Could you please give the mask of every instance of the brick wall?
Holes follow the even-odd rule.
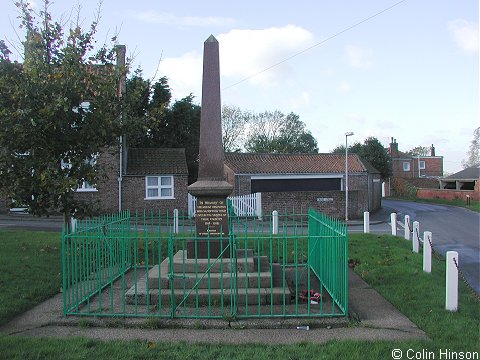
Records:
[[[468,195],[472,201],[473,200],[480,201],[480,193],[477,186],[477,190],[460,190],[438,189],[417,189],[417,198],[424,199],[438,199],[455,200],[460,199],[466,201]]]
[[[163,213],[167,211],[172,213],[174,209],[178,209],[181,212],[187,212],[188,202],[187,195],[188,175],[174,175],[174,199],[145,200],[145,196],[146,192],[145,187],[145,176],[126,176],[123,180],[123,189],[122,193],[123,199],[123,208],[133,211],[138,210],[154,210]]]
[[[344,218],[345,212],[345,193],[343,189],[338,191],[298,192],[262,192],[262,209],[265,214],[270,213],[274,210],[291,212],[293,208],[300,213],[300,209],[306,212],[310,206],[318,210],[338,218]],[[370,189],[372,196],[370,203],[370,211],[374,211],[380,208],[381,204],[381,192],[380,183],[373,183],[373,179],[380,176],[373,176],[369,179],[367,174],[349,174],[349,218],[363,217],[363,212],[369,210],[368,187],[369,189],[368,181],[370,181]],[[233,196],[251,194],[251,175],[234,175],[234,181],[231,181],[233,173],[229,175],[226,171],[228,181],[234,185]],[[327,199],[333,199],[333,201],[318,201],[319,198],[324,200]]]
[[[97,166],[101,173],[100,180],[96,187],[97,191],[78,192],[74,195],[76,199],[87,202],[93,207],[94,213],[99,214],[117,212],[118,210],[118,175],[119,171],[118,167],[119,159],[119,155],[115,148],[111,147],[101,152],[97,159]]]
[[[392,159],[392,177],[411,178],[419,178],[418,158],[406,158],[404,159]],[[420,161],[425,161],[425,169],[420,169],[420,177],[424,176],[429,177],[439,177],[443,176],[443,157],[420,157]],[[403,171],[403,163],[407,161],[410,165],[410,171]]]
[[[420,160],[424,160],[425,162],[425,170],[420,170],[420,174],[426,176],[440,177],[443,176],[443,158],[441,157],[427,157],[425,158],[420,158]]]
[[[167,211],[171,212],[175,209],[187,212],[187,196],[188,174],[174,176],[174,199],[156,200],[145,200],[145,176],[124,176],[122,183],[122,210],[129,209],[133,211],[138,210],[143,211],[144,209],[164,212]],[[115,148],[111,148],[101,153],[97,160],[98,168],[106,172],[97,186],[97,191],[91,192],[78,192],[74,195],[79,199],[89,202],[93,207],[96,213],[100,214],[105,213],[114,213],[118,211],[118,193],[119,155]]]
[[[271,214],[275,209],[281,213],[298,213],[302,212],[306,213],[310,207],[336,218],[345,219],[345,191],[324,191],[322,192],[276,192],[262,193],[262,206],[264,214]],[[349,192],[349,218],[353,219],[363,217],[363,212],[367,211],[368,201],[367,191],[353,190]]]

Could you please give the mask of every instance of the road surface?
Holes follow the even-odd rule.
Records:
[[[445,256],[447,251],[457,251],[459,254],[459,264],[460,268],[465,275],[468,281],[478,294],[480,294],[480,213],[474,212],[467,209],[445,205],[429,204],[396,200],[382,199],[382,208],[389,209],[398,213],[397,221],[403,226],[398,227],[397,234],[402,237],[404,233],[403,223],[405,215],[409,215],[411,222],[418,221],[420,228],[420,237],[423,238],[423,231],[431,231],[433,247],[435,251]]]

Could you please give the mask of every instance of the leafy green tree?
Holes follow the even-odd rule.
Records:
[[[479,127],[474,130],[473,134],[473,138],[470,144],[469,151],[468,149],[467,155],[467,159],[463,160],[462,163],[463,168],[466,168],[478,165],[480,165],[480,127]]]
[[[194,98],[192,94],[175,102],[169,110],[167,114],[167,120],[157,140],[160,147],[172,147],[170,148],[180,147],[185,148],[186,159],[189,172],[189,184],[196,181],[198,174],[199,141],[200,133],[200,125],[201,107],[193,102]]]
[[[348,148],[350,153],[354,153],[360,156],[360,158],[367,161],[376,169],[381,172],[381,177],[384,179],[388,178],[392,172],[391,167],[391,163],[390,158],[387,151],[376,137],[369,137],[364,140],[363,144],[358,142],[356,142]],[[333,153],[345,153],[345,145],[340,145],[331,151]]]
[[[66,217],[88,211],[88,205],[77,200],[74,195],[77,188],[85,181],[94,185],[102,175],[91,160],[93,155],[106,146],[113,144],[120,133],[120,117],[121,103],[117,94],[120,80],[126,72],[126,68],[115,66],[115,45],[104,45],[95,50],[96,19],[86,31],[77,23],[65,33],[61,24],[53,20],[48,10],[49,0],[44,0],[44,8],[39,14],[40,20],[36,19],[33,11],[24,0],[17,3],[21,16],[21,27],[25,33],[24,49],[25,55],[23,64],[10,61],[10,52],[5,43],[1,43],[0,75],[0,191],[15,200],[18,205],[27,206],[31,214],[42,215],[63,212]]]
[[[171,97],[171,92],[169,87],[167,78],[163,77],[153,84],[150,80],[143,78],[141,69],[137,69],[132,77],[128,78],[126,82],[126,99],[125,112],[123,124],[123,131],[126,138],[126,142],[129,147],[152,147],[158,145],[158,140],[162,131],[162,128],[166,126],[166,120],[169,109]]]
[[[123,130],[126,138],[127,147],[142,147],[185,148],[189,173],[189,183],[195,182],[198,172],[198,166],[197,162],[199,147],[200,106],[194,103],[194,97],[190,95],[171,104],[171,90],[168,84],[168,79],[163,77],[153,83],[143,78],[141,70],[137,70],[132,77],[127,80],[126,89],[126,111]]]
[[[265,112],[255,116],[254,120],[251,125],[250,131],[245,144],[246,151],[257,153],[318,153],[317,141],[307,129],[305,124],[300,120],[298,115],[291,113],[286,116],[278,110],[273,112]]]
[[[150,104],[151,90],[151,84],[149,80],[145,80],[142,76],[142,71],[138,68],[132,76],[126,80],[126,91],[123,124],[123,130],[128,146],[137,147],[144,144],[148,135],[148,131],[150,127],[147,116]]]

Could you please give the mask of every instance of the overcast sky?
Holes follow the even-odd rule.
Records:
[[[133,67],[142,66],[145,78],[167,76],[175,98],[181,98],[191,93],[200,104],[203,42],[212,34],[220,41],[222,103],[257,112],[277,110],[296,113],[316,138],[321,152],[328,152],[345,141],[345,132],[354,131],[348,142],[362,141],[368,136],[375,136],[387,147],[391,137],[396,138],[402,152],[417,146],[435,146],[437,155],[444,156],[444,171],[451,173],[461,170],[461,162],[466,156],[475,128],[479,126],[479,73],[478,0],[337,0],[215,1],[103,0],[98,40],[102,42],[118,32],[118,42],[127,46],[127,53],[134,58]],[[18,28],[17,10],[13,0],[0,0],[0,37],[16,47],[24,34]],[[56,16],[62,16],[66,24],[76,4],[81,3],[81,18],[86,26],[92,21],[98,4],[97,0],[56,0],[49,10]],[[38,10],[41,0],[32,2]]]

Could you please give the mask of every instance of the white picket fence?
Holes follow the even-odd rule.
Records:
[[[234,212],[237,216],[244,216],[257,217],[261,220],[262,214],[261,193],[254,193],[254,194],[230,197],[227,199],[231,200]],[[189,217],[195,217],[196,209],[196,198],[188,193],[188,213]]]

